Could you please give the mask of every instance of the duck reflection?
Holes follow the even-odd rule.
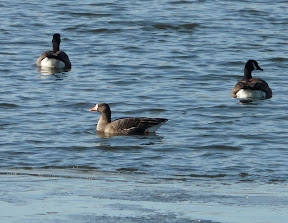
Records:
[[[42,67],[37,67],[38,72],[42,75],[53,75],[57,74],[66,73],[71,70],[69,69],[58,68]]]
[[[148,133],[144,134],[146,133],[140,134],[127,134],[113,133],[109,133],[105,132],[97,131],[97,136],[98,134],[99,138],[112,138],[118,136],[124,136],[122,137],[128,136],[140,139],[144,139],[151,138],[151,137],[155,139],[156,138],[160,139],[160,138],[162,139],[163,137],[158,135],[155,133]]]
[[[156,134],[152,134],[146,135],[148,134],[136,135],[126,135],[98,132],[97,134],[99,137],[96,143],[97,144],[97,148],[108,150],[139,150],[147,148],[147,146],[159,145],[164,144],[163,139],[164,137]],[[99,138],[101,138],[101,141],[99,141]],[[124,136],[129,136],[127,137]]]

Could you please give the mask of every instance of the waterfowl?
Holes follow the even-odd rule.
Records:
[[[100,132],[116,134],[146,134],[153,133],[162,125],[166,122],[168,121],[168,119],[160,118],[148,118],[142,117],[134,118],[128,117],[130,118],[120,118],[115,120],[111,122],[111,111],[109,105],[105,103],[101,103],[94,105],[96,106],[92,108],[88,111],[96,111],[102,114],[98,122],[97,127],[97,131]]]
[[[71,69],[71,63],[68,56],[64,51],[60,51],[60,47],[61,39],[60,34],[56,33],[53,36],[52,43],[53,47],[53,51],[47,51],[42,54],[38,59],[37,62],[37,66],[47,67],[51,68],[66,69]]]
[[[272,91],[269,86],[267,82],[262,79],[258,78],[252,78],[252,74],[251,74],[253,70],[259,70],[263,71],[263,69],[259,66],[257,61],[253,60],[248,60],[245,66],[244,71],[244,79],[241,80],[236,84],[231,93],[232,97],[239,98],[246,98],[251,99],[249,98],[264,99],[268,99],[272,97]]]

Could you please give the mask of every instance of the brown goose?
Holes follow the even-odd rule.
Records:
[[[47,51],[42,54],[38,59],[37,62],[37,66],[47,67],[51,68],[66,69],[71,69],[71,63],[68,56],[64,51],[60,51],[60,47],[61,39],[60,34],[56,33],[53,36],[52,42],[53,46],[53,51]]]
[[[92,108],[88,111],[97,111],[101,113],[101,116],[98,122],[97,127],[97,131],[102,132],[116,134],[147,134],[155,132],[158,128],[166,122],[168,121],[168,119],[160,118],[146,118],[142,117],[136,118],[124,118],[116,119],[115,121],[111,122],[111,111],[109,105],[105,103],[100,103],[95,105],[96,106]]]
[[[232,97],[239,98],[248,98],[267,99],[272,97],[272,91],[267,83],[267,82],[262,79],[258,78],[252,78],[252,74],[251,74],[253,70],[259,70],[263,71],[263,69],[259,66],[257,61],[253,60],[248,60],[245,66],[244,71],[244,79],[241,80],[236,84],[231,93]]]

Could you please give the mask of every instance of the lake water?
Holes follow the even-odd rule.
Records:
[[[0,200],[0,222],[200,222],[209,223],[252,222],[263,223],[288,222],[288,193],[287,185],[288,169],[288,121],[287,72],[288,66],[287,1],[180,0],[142,1],[122,0],[72,2],[74,1],[8,1],[0,1],[0,82],[0,177],[1,181]],[[141,136],[119,136],[105,139],[96,133],[96,124],[101,114],[87,111],[99,102],[110,103],[113,119],[128,116],[168,118],[170,121],[163,125],[155,135]],[[230,93],[236,82],[242,78],[244,65],[248,59],[255,59],[264,70],[252,73],[266,80],[273,91],[273,98],[244,104],[231,97]],[[72,65],[71,71],[48,75],[36,67],[36,61],[42,52],[51,48],[52,35],[57,32],[62,36],[61,48],[69,55]]]

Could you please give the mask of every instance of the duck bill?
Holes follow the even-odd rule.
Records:
[[[96,105],[95,107],[94,107],[88,110],[91,111],[97,111]]]
[[[258,70],[264,71],[263,70],[258,64],[256,68]]]
[[[260,67],[258,67],[257,70],[259,70],[263,71],[264,70]]]

